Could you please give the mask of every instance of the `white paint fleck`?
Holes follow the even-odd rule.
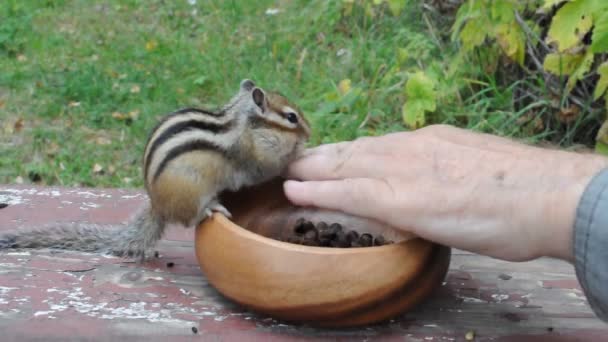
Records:
[[[6,255],[17,256],[31,256],[31,253],[28,251],[24,251],[26,252],[11,252],[5,253]]]
[[[486,303],[486,302],[478,298],[470,297],[464,297],[460,296],[459,298],[463,299],[463,302],[466,303]]]
[[[82,197],[87,198],[112,198],[112,195],[104,193],[96,193],[88,191],[76,191],[75,194]]]
[[[509,299],[510,296],[506,294],[493,294],[491,297],[499,303],[500,303],[505,300]]]
[[[137,193],[139,194],[129,195],[123,195],[122,194],[121,199],[130,199],[137,198],[142,196],[142,194],[141,194]]]
[[[10,291],[18,289],[17,287],[8,287],[0,286],[0,297],[1,295],[5,295]]]
[[[9,194],[4,194],[0,191],[0,202],[5,203],[9,205],[14,205],[21,204],[25,203],[29,201],[28,199],[24,199],[23,197],[19,195]]]

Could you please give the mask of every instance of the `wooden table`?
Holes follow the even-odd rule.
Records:
[[[570,264],[546,258],[524,263],[511,263],[454,250],[449,272],[443,284],[432,297],[413,311],[385,323],[362,328],[333,330],[286,324],[245,310],[225,299],[207,283],[195,260],[193,246],[193,229],[172,227],[158,248],[160,257],[140,265],[117,258],[74,252],[39,250],[18,250],[0,251],[0,341],[133,340],[158,341],[194,339],[246,341],[300,340],[309,339],[358,341],[363,340],[464,341],[466,332],[474,332],[476,341],[546,341],[608,341],[608,325],[597,319],[587,303]],[[117,189],[42,188],[26,186],[0,185],[0,203],[9,203],[6,208],[0,209],[0,232],[77,221],[101,224],[124,223],[141,207],[146,198],[142,191]]]

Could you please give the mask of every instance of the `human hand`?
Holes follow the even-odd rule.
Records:
[[[295,204],[336,210],[381,221],[397,228],[409,231],[423,238],[445,245],[511,261],[522,261],[544,256],[556,257],[572,262],[572,231],[578,202],[587,184],[595,174],[608,165],[608,160],[600,156],[539,148],[517,143],[512,140],[437,124],[416,131],[390,134],[384,136],[326,145],[310,149],[290,166],[288,173],[290,178],[299,179],[286,181],[284,187],[287,198]]]

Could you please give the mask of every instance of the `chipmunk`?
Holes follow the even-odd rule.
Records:
[[[48,248],[107,253],[117,256],[132,256],[144,260],[149,252],[162,237],[167,224],[176,223],[187,227],[195,225],[218,212],[230,217],[230,213],[218,200],[218,196],[223,190],[235,191],[243,187],[257,184],[280,175],[289,162],[301,152],[310,135],[310,125],[300,110],[279,93],[263,90],[248,78],[240,82],[240,89],[221,110],[215,112],[191,108],[182,109],[165,116],[150,133],[143,153],[143,174],[149,202],[143,211],[129,224],[111,229],[88,225],[64,226],[0,235],[0,249],[15,248]]]

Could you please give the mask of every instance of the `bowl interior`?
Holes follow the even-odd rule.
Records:
[[[220,197],[220,202],[232,213],[231,221],[241,227],[265,237],[275,239],[284,239],[293,234],[293,228],[299,217],[315,223],[323,221],[328,224],[339,223],[347,230],[354,230],[360,233],[369,233],[373,235],[382,234],[388,241],[401,242],[416,238],[411,234],[391,227],[377,221],[347,214],[341,212],[309,207],[300,207],[293,204],[285,197],[283,190],[283,179],[277,178],[253,187],[242,189],[237,192],[224,192]]]

